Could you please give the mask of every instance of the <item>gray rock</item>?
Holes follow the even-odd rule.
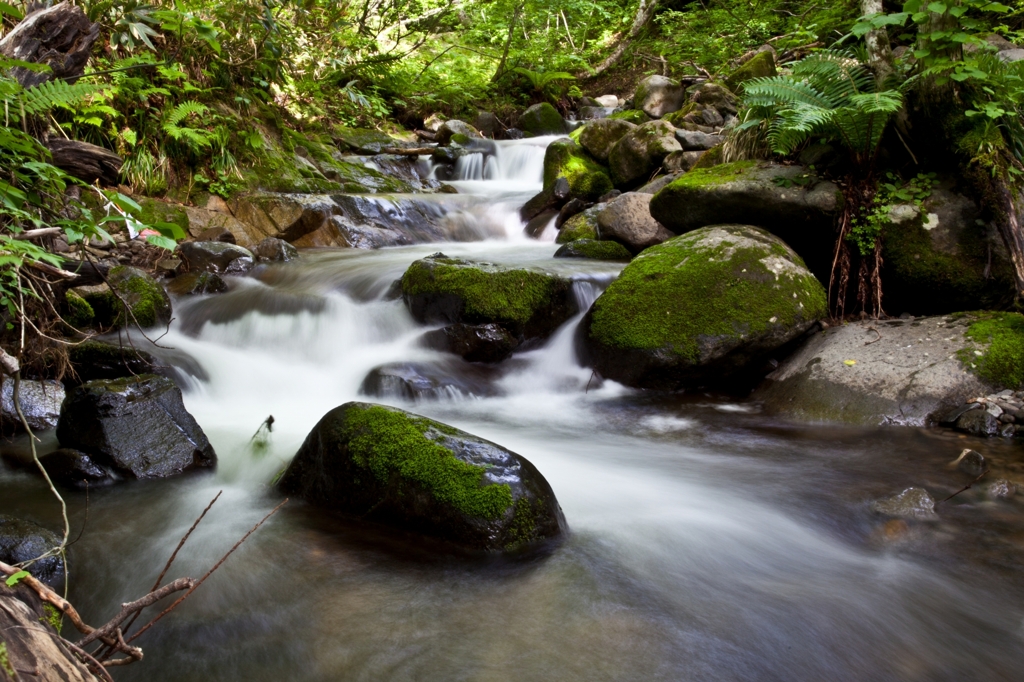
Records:
[[[966,412],[959,417],[954,424],[954,428],[965,433],[972,435],[986,437],[995,436],[1000,433],[1000,424],[997,418],[986,410],[977,409]]]
[[[483,136],[493,138],[501,131],[501,125],[496,115],[491,112],[483,111],[479,111],[474,121],[473,125]]]
[[[984,457],[979,453],[970,449],[964,449],[955,462],[957,469],[964,473],[975,477],[980,475],[986,471],[987,465]]]
[[[599,106],[614,108],[620,106],[619,98],[615,95],[604,95],[594,98]]]
[[[653,118],[660,118],[681,108],[684,101],[684,89],[678,81],[659,75],[653,75],[642,80],[638,86],[634,98],[634,106]]]
[[[49,380],[41,381],[21,380],[19,387],[19,401],[22,411],[29,426],[33,431],[55,429],[65,394],[64,386],[60,382]],[[5,432],[20,432],[24,428],[15,408],[13,397],[14,380],[4,375],[0,389],[0,419]]]
[[[676,129],[675,134],[676,138],[680,143],[683,149],[687,151],[704,151],[722,143],[723,139],[721,135],[704,133],[699,131],[693,131],[681,129]]]
[[[892,424],[920,426],[938,421],[951,410],[975,396],[991,392],[991,388],[963,368],[955,353],[968,344],[965,334],[970,318],[933,317],[908,320],[851,322],[814,335],[780,365],[754,393],[753,397],[763,402],[765,413],[818,422],[836,422],[858,424]],[[973,410],[966,415],[988,415],[982,410]]]
[[[624,245],[632,254],[637,254],[649,247],[663,242],[675,236],[672,232],[666,229],[651,216],[649,206],[652,195],[634,192],[628,192],[603,205],[603,209],[597,214],[598,234],[599,239],[616,241]]]
[[[613,146],[628,133],[637,127],[633,124],[626,121],[615,119],[604,119],[590,123],[585,126],[579,136],[579,144],[596,159],[606,162]]]
[[[662,164],[662,168],[666,173],[675,174],[686,172],[693,168],[704,152],[702,151],[677,151],[666,156]],[[667,181],[658,188],[645,193],[654,194],[669,183]],[[640,191],[646,191],[642,187]]]
[[[61,539],[59,535],[34,523],[5,514],[0,514],[0,560],[8,564],[15,564],[35,559],[60,544]],[[33,576],[55,589],[63,591],[65,571],[63,562],[59,556],[51,556],[34,563],[30,571]]]
[[[615,113],[615,108],[611,107],[591,106],[581,106],[578,111],[578,118],[582,121],[605,119]]]
[[[935,502],[927,491],[921,488],[911,487],[892,497],[875,502],[872,506],[872,510],[879,514],[900,518],[907,518],[924,521],[936,521],[938,517],[934,510]]]
[[[521,115],[520,125],[524,133],[529,137],[552,135],[561,135],[567,132],[566,123],[557,109],[547,102],[543,102],[530,107]]]
[[[614,144],[609,154],[608,159],[613,181],[617,187],[624,188],[636,185],[650,177],[652,173],[660,167],[666,156],[673,152],[683,150],[675,135],[675,128],[665,121],[652,121],[643,124],[630,131]]]
[[[997,57],[1002,61],[1006,63],[1010,63],[1024,60],[1024,48],[1013,48],[1015,49],[1003,50],[997,53]]]
[[[215,241],[205,241],[203,242],[185,242],[178,245],[178,252],[187,265],[190,271],[201,271],[220,274],[241,275],[249,271],[255,264],[254,256],[249,250],[231,243]]]
[[[442,144],[447,144],[454,135],[463,135],[469,138],[478,138],[482,137],[479,131],[469,124],[459,120],[447,120],[439,128],[437,132],[437,141]]]
[[[721,127],[726,120],[718,110],[712,107],[707,107],[701,111],[702,118],[707,125],[716,128]]]
[[[216,454],[202,430],[191,415],[184,408],[180,391],[171,380],[153,375],[142,375],[138,377],[88,382],[71,390],[62,407],[56,435],[62,446],[86,453],[102,466],[111,466],[124,474],[137,478],[160,478],[175,475],[192,468],[213,467],[216,463]]]
[[[254,247],[253,254],[259,262],[286,262],[299,258],[299,251],[292,245],[280,239],[274,238],[266,238]]]
[[[507,358],[518,345],[518,340],[498,324],[491,323],[478,325],[462,324],[450,325],[440,329],[428,332],[421,337],[421,344],[427,347],[456,354],[471,362],[497,363]]]
[[[391,363],[372,369],[361,385],[359,394],[377,398],[415,401],[428,400],[448,400],[486,397],[496,395],[493,385],[493,374],[480,367],[453,367],[444,363]]]
[[[73,488],[93,488],[112,484],[119,480],[108,467],[100,466],[87,454],[73,449],[61,448],[52,453],[47,455],[40,460],[51,479],[57,484]]]

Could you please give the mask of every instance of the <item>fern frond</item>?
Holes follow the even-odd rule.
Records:
[[[188,100],[176,106],[168,116],[165,125],[177,126],[182,121],[192,115],[202,115],[208,111],[208,106],[193,100]]]
[[[3,99],[4,103],[11,110],[23,111],[26,116],[41,114],[57,106],[70,106],[101,90],[102,86],[80,82],[72,84],[62,80],[49,80],[28,89],[20,89],[6,95]]]

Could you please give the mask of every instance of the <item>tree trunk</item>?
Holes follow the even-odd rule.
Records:
[[[491,80],[492,83],[497,82],[499,78],[503,75],[513,36],[515,26],[524,7],[524,3],[519,3],[515,8],[509,23],[507,38],[504,46],[503,53],[498,66]]]
[[[993,192],[996,198],[997,205],[993,207],[997,216],[997,225],[1010,255],[1018,297],[1024,299],[1024,230],[1022,230],[1022,219],[1024,212],[1022,203],[1023,195],[1015,195],[1013,188],[1002,177],[996,177],[991,179]]]
[[[52,164],[73,176],[91,184],[98,180],[107,187],[117,185],[123,161],[118,155],[104,148],[89,143],[61,138],[50,138],[45,143],[52,156]]]
[[[868,64],[874,72],[877,80],[880,84],[894,72],[894,62],[887,30],[883,27],[879,29],[868,32],[865,37],[865,41],[868,54]],[[862,16],[867,16],[884,13],[883,0],[861,0],[860,6]]]
[[[52,79],[64,79],[72,82],[83,74],[94,43],[99,36],[100,26],[91,22],[80,7],[74,6],[65,0],[52,7],[31,13],[12,29],[0,42],[0,54],[6,57],[23,61],[46,64],[51,67],[51,73],[39,73],[18,67],[12,68],[11,73],[25,89]]]
[[[619,42],[612,54],[594,68],[592,72],[578,74],[579,78],[592,77],[599,75],[618,63],[630,45],[652,18],[659,0],[640,0],[637,14],[629,32],[623,40]]]

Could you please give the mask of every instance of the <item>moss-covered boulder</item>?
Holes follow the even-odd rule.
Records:
[[[702,168],[702,163],[714,150],[703,153],[695,167],[656,193],[650,204],[651,215],[669,230],[681,234],[709,225],[728,223],[756,225],[771,232],[793,247],[806,261],[812,272],[826,281],[830,274],[834,244],[834,223],[843,206],[842,194],[835,184],[821,180],[808,170],[798,166],[782,166],[751,161],[743,161]]]
[[[424,323],[438,323],[499,324],[514,336],[527,339],[548,336],[576,312],[570,280],[537,270],[504,267],[486,263],[465,261],[438,253],[412,263],[401,279],[403,298],[414,319]]]
[[[608,159],[613,181],[616,187],[623,189],[631,188],[647,180],[661,165],[665,157],[673,152],[683,150],[675,135],[675,128],[664,121],[652,121],[638,126],[630,131],[615,143],[610,152]]]
[[[98,464],[112,467],[125,475],[137,478],[161,478],[178,474],[193,468],[212,467],[217,461],[213,448],[194,418],[184,408],[181,392],[170,379],[149,374],[136,377],[90,381],[69,391],[62,406],[56,436],[63,447],[75,449],[90,455]]]
[[[624,136],[635,129],[635,125],[627,121],[606,118],[589,123],[579,129],[578,142],[594,158],[602,162],[606,162],[613,146]]]
[[[528,460],[500,446],[447,425],[399,409],[366,403],[350,402],[328,412],[312,430],[277,485],[284,494],[299,496],[312,504],[365,521],[388,524],[404,531],[435,537],[467,549],[497,552],[523,549],[561,536],[567,525],[550,485]]]
[[[68,347],[68,352],[74,376],[64,380],[69,383],[79,383],[99,379],[113,379],[151,373],[164,373],[168,368],[148,352],[127,344],[120,346],[93,340],[88,340]]]
[[[684,101],[684,89],[679,81],[660,75],[653,75],[644,79],[639,83],[634,96],[635,106],[652,118],[660,118],[672,112],[679,110]]]
[[[66,323],[76,330],[83,330],[93,325],[95,321],[95,312],[91,305],[79,294],[72,290],[68,290],[65,294],[65,304],[62,316]]]
[[[889,212],[890,222],[882,232],[883,277],[886,309],[890,314],[936,315],[977,308],[998,309],[1010,306],[1014,296],[1014,282],[1008,253],[998,232],[991,224],[981,220],[981,212],[973,201],[946,188],[939,187],[919,207],[909,204],[896,206]]]
[[[770,354],[806,331],[814,322],[828,314],[824,288],[804,266],[800,258],[781,240],[760,228],[737,225],[718,225],[699,230],[650,248],[635,258],[593,305],[580,328],[582,345],[594,368],[605,377],[631,386],[671,390],[719,383],[757,370]]]
[[[966,343],[958,353],[958,357],[967,369],[988,384],[1000,389],[1021,390],[1024,386],[1024,315],[1017,313],[982,311],[965,316],[970,323],[965,332]]]
[[[543,102],[529,107],[522,115],[520,119],[520,126],[526,136],[531,137],[550,135],[561,135],[567,132],[566,123],[557,109],[549,103]]]
[[[93,311],[95,323],[101,327],[120,327],[137,325],[143,329],[168,324],[171,318],[171,302],[161,285],[142,270],[127,266],[116,266],[109,271],[106,284],[77,287],[72,292]],[[84,312],[85,307],[78,303],[79,312]]]
[[[640,125],[649,122],[651,119],[642,111],[638,109],[630,109],[612,113],[608,118],[612,120],[619,120],[626,121],[635,125]]]
[[[573,216],[567,220],[563,224],[556,238],[556,243],[564,244],[583,239],[598,240],[598,232],[597,215],[605,207],[601,204],[597,204]]]
[[[459,136],[458,143],[463,144],[474,138],[481,138],[482,136],[476,128],[469,124],[460,120],[454,119],[444,122],[439,128],[437,132],[437,141],[441,144],[446,144]]]
[[[556,183],[561,177],[566,179],[569,189],[566,199],[577,198],[587,201],[594,201],[613,188],[612,183],[604,168],[588,155],[586,151],[569,138],[562,138],[551,143],[547,148],[545,153],[543,178],[544,192],[553,192]]]
[[[710,82],[706,82],[692,88],[690,92],[691,100],[704,106],[709,106],[714,108],[724,117],[728,115],[736,115],[738,111],[738,99],[732,91],[722,85]]]
[[[377,130],[338,126],[333,131],[333,137],[336,143],[360,154],[378,154],[384,149],[401,145],[390,136]]]
[[[602,241],[590,239],[580,239],[563,244],[555,253],[554,258],[578,258],[598,260],[629,262],[633,256],[628,249],[618,242],[610,241]]]
[[[178,254],[186,264],[190,272],[203,272],[220,274],[243,275],[253,268],[255,264],[255,258],[251,251],[235,244],[217,241],[191,241],[181,243],[178,247]]]
[[[731,91],[738,92],[737,88],[743,83],[754,78],[769,77],[777,74],[775,60],[771,51],[766,50],[759,53],[729,74],[725,79],[725,84]]]

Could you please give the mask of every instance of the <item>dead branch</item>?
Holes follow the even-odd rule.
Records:
[[[395,147],[382,148],[379,154],[386,154],[406,156],[416,156],[432,154],[435,150],[435,147],[426,147],[399,148]]]
[[[42,601],[50,604],[67,617],[78,630],[84,634],[90,633],[95,629],[85,623],[71,604],[37,579],[30,575],[25,575],[18,581],[25,584],[35,591]],[[0,561],[0,571],[9,577],[19,572],[21,570]]]
[[[33,240],[56,236],[63,234],[63,229],[56,227],[49,227],[29,230],[13,235],[13,238],[17,240]]]
[[[99,628],[93,630],[76,643],[80,647],[84,647],[96,640],[104,640],[109,637],[116,637],[115,631],[118,630],[118,626],[130,617],[134,613],[143,609],[178,591],[193,589],[198,582],[191,578],[180,578],[154,591],[135,601],[122,604],[121,610],[115,617]]]

